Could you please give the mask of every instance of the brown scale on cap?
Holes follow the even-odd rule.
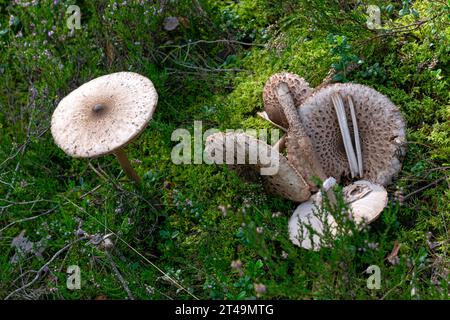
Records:
[[[331,98],[334,93],[338,92],[345,102],[350,94],[354,104],[361,142],[363,170],[362,178],[383,185],[388,185],[401,168],[401,159],[406,150],[405,124],[400,111],[388,98],[375,90],[363,85],[347,83],[348,84],[335,84],[329,85],[319,90],[309,97],[298,110],[299,115],[307,133],[312,140],[317,155],[326,175],[334,177],[338,180],[343,176],[348,176],[350,171],[337,118]],[[347,104],[345,109],[351,135],[354,135],[351,115]]]
[[[282,110],[279,105],[277,93],[277,88],[279,84],[283,82],[287,84],[290,92],[293,97],[295,106],[299,107],[304,101],[313,91],[306,80],[293,73],[283,72],[272,75],[265,84],[263,92],[263,98],[265,110],[270,120],[284,128],[288,128],[288,122]]]

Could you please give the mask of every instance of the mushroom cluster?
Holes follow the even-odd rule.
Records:
[[[323,209],[323,191],[331,203],[336,203],[333,187],[337,182],[347,184],[343,190],[344,199],[355,223],[359,226],[372,222],[380,215],[387,203],[387,193],[384,187],[389,184],[401,168],[401,160],[406,151],[406,140],[405,123],[399,109],[385,96],[373,89],[363,85],[351,83],[328,84],[313,90],[304,79],[295,74],[283,72],[271,76],[264,87],[263,98],[265,111],[257,114],[280,128],[286,133],[274,147],[257,140],[259,145],[264,145],[265,152],[276,154],[284,170],[280,170],[275,176],[262,176],[267,191],[301,203],[290,218],[289,225],[290,240],[295,244],[306,249],[319,250],[325,222],[332,235],[336,235],[336,222],[330,212],[324,217],[319,217],[318,209]],[[225,134],[218,133],[207,138],[206,146],[210,151],[230,147],[225,138],[235,141],[234,145],[241,145],[235,151],[243,146],[238,140],[253,139],[239,134]],[[261,163],[232,165],[231,168],[240,172],[255,172],[261,168]],[[258,149],[248,149],[248,153],[258,153]],[[324,183],[320,186],[316,185],[317,178]],[[282,153],[286,147],[286,156]]]

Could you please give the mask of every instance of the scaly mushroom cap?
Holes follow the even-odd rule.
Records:
[[[293,97],[295,106],[299,107],[303,102],[313,91],[305,80],[297,75],[292,73],[283,72],[272,75],[265,84],[263,92],[263,98],[265,110],[270,120],[284,128],[288,128],[288,123],[283,111],[278,104],[277,91],[278,86],[281,82],[285,82],[288,86],[289,90]]]
[[[285,156],[279,153],[269,145],[262,141],[243,133],[236,133],[218,133],[211,135],[206,139],[205,154],[212,161],[217,164],[228,164],[231,169],[235,170],[238,168],[237,173],[243,172],[242,168],[247,169],[246,176],[256,176],[260,175],[264,186],[267,191],[293,201],[300,202],[307,200],[310,196],[309,188],[306,182],[293,166],[291,166]],[[269,169],[268,172],[273,171],[273,175],[261,175],[261,169]],[[232,163],[226,163],[228,158]],[[217,153],[223,155],[218,158]],[[227,157],[227,152],[232,154]]]
[[[405,123],[399,109],[385,96],[373,89],[363,85],[348,83],[346,84],[335,84],[324,87],[306,99],[302,106],[298,110],[301,119],[307,133],[313,141],[315,149],[326,175],[334,177],[339,181],[342,175],[349,175],[350,171],[338,122],[331,98],[333,93],[338,92],[344,101],[348,101],[346,96],[351,95],[354,105],[361,143],[363,163],[363,174],[362,178],[386,186],[401,168],[401,157],[406,153]],[[353,136],[353,127],[349,107],[345,108],[351,134]]]
[[[158,96],[152,82],[147,78],[136,73],[128,72],[119,72],[96,78],[84,84],[62,99],[53,114],[51,122],[51,131],[56,143],[64,152],[73,157],[96,157],[111,153],[115,150],[124,146],[141,133],[151,118],[156,107]]]

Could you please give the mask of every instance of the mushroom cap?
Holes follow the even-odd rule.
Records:
[[[231,157],[234,163],[227,163],[232,170],[236,170],[238,174],[246,171],[245,176],[260,176],[266,191],[296,202],[301,202],[307,200],[310,196],[309,188],[307,183],[294,167],[290,165],[286,157],[281,154],[269,145],[262,141],[243,133],[230,132],[228,133],[217,133],[209,136],[206,140],[205,154],[209,159],[217,164],[221,164],[226,163],[226,158],[227,148],[233,148]],[[261,169],[278,166],[278,170],[271,175],[261,175]],[[220,150],[223,152],[223,159],[214,159],[213,154]],[[243,160],[245,164],[238,163],[239,159]],[[254,161],[251,161],[252,157]],[[266,159],[270,161],[262,160]]]
[[[346,96],[351,95],[354,104],[362,151],[363,174],[362,178],[382,185],[388,185],[401,168],[401,159],[406,150],[405,123],[399,109],[385,96],[373,89],[359,84],[347,83],[329,85],[319,90],[306,99],[298,111],[306,132],[312,140],[320,162],[327,176],[333,176],[339,181],[342,175],[349,175],[350,171],[337,118],[331,99],[333,93],[338,92],[344,101],[348,101]],[[349,124],[350,131],[353,138],[353,127],[349,108],[346,106],[346,114]]]
[[[337,233],[337,225],[332,215],[321,210],[321,198],[320,191],[312,196],[309,200],[303,203],[298,206],[289,220],[288,227],[290,240],[296,245],[309,250],[318,251],[323,244],[321,238],[324,234],[324,221],[326,219],[330,234],[334,237]],[[310,229],[312,229],[313,233],[311,238]]]
[[[306,202],[300,204],[294,212],[289,221],[289,236],[291,241],[296,245],[309,250],[319,250],[322,245],[321,237],[324,233],[324,226],[323,221],[327,221],[332,238],[337,235],[337,224],[331,213],[320,210],[322,203],[322,197],[321,190],[315,194]],[[379,217],[387,204],[388,198],[386,190],[380,185],[363,180],[359,180],[343,188],[343,193],[344,199],[348,206],[352,218],[356,225],[360,227],[364,224],[369,224]],[[311,228],[315,231],[311,239],[310,230],[307,228]]]
[[[363,180],[359,180],[343,188],[343,190],[345,201],[347,202],[352,213],[353,219],[357,225],[364,223],[370,223],[378,218],[388,203],[388,198],[387,191],[380,185]]]
[[[96,78],[82,85],[62,99],[52,115],[51,126],[51,131],[56,143],[64,152],[73,157],[97,157],[111,153],[127,144],[142,132],[151,118],[156,107],[158,96],[153,84],[148,78],[133,72],[119,72]]]
[[[277,73],[271,76],[266,83],[263,90],[263,98],[265,110],[271,121],[284,128],[288,128],[288,122],[278,102],[277,89],[279,84],[283,82],[287,84],[290,92],[292,94],[295,106],[299,107],[303,102],[313,91],[306,80],[293,73],[284,72],[280,73]]]

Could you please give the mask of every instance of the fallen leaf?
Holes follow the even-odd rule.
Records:
[[[396,239],[394,242],[394,246],[391,252],[387,257],[386,260],[387,260],[393,265],[394,265],[398,264],[399,260],[398,255],[400,247],[400,245],[398,241]]]
[[[108,66],[111,67],[113,63],[115,58],[114,47],[110,41],[107,41],[106,48],[105,47],[106,54],[108,61]]]

